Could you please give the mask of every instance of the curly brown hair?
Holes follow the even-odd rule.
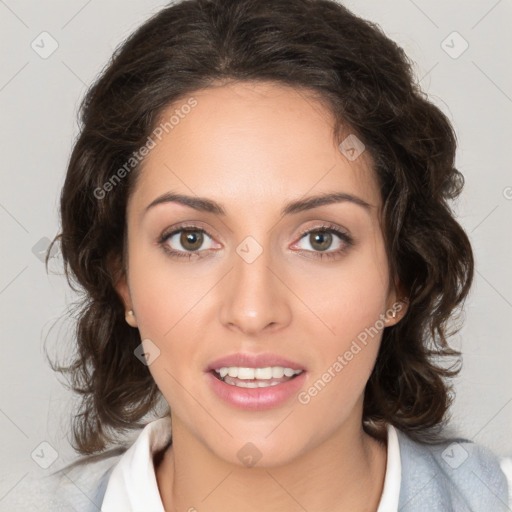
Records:
[[[76,352],[67,366],[52,364],[53,369],[65,373],[81,399],[73,424],[73,448],[83,454],[94,454],[115,443],[120,432],[144,427],[143,418],[154,410],[162,396],[148,369],[133,354],[141,341],[138,330],[126,324],[124,306],[114,287],[124,269],[127,200],[143,160],[113,183],[112,178],[146,143],[165,107],[217,81],[270,81],[313,92],[333,113],[336,133],[342,125],[349,126],[370,152],[383,199],[382,224],[392,283],[398,278],[408,300],[407,315],[397,324],[385,329],[375,367],[365,389],[363,420],[365,431],[379,438],[386,421],[420,441],[431,442],[437,440],[454,394],[447,378],[460,372],[460,353],[449,346],[446,338],[461,328],[451,323],[456,309],[462,306],[473,280],[474,261],[470,243],[448,203],[459,195],[465,181],[454,165],[456,138],[448,118],[428,99],[414,79],[411,62],[400,47],[385,35],[378,25],[359,18],[334,0],[186,0],[167,6],[138,28],[114,53],[108,65],[88,91],[80,107],[81,130],[71,156],[61,196],[61,232],[52,243],[60,241],[66,277],[72,288],[82,292],[76,321]],[[455,355],[455,364],[443,364]],[[105,194],[107,182],[114,190]]]

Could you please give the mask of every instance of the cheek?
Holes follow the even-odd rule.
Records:
[[[200,272],[190,271],[194,264],[170,262],[165,254],[159,254],[158,249],[132,246],[129,261],[129,280],[131,296],[136,309],[138,329],[142,340],[150,339],[158,356],[150,365],[149,369],[157,385],[163,393],[169,403],[176,403],[180,393],[180,383],[187,381],[189,371],[201,357],[201,342],[209,325],[203,305],[208,301],[205,296],[215,283],[216,279],[205,267]]]
[[[171,261],[161,249],[149,245],[143,246],[132,245],[129,260],[130,269],[129,274],[131,296],[136,307],[138,326],[142,337],[154,338],[161,340],[170,339],[173,333],[190,320],[189,316],[202,296],[206,293],[211,286],[208,282],[214,278],[203,272],[204,276],[195,271],[198,267],[192,263]],[[190,271],[193,265],[194,271]]]
[[[335,265],[319,266],[313,270],[309,268],[308,273],[297,273],[301,276],[295,279],[295,288],[299,296],[304,298],[305,304],[310,311],[304,318],[310,318],[311,327],[322,334],[321,339],[325,340],[327,346],[341,348],[367,329],[375,325],[381,314],[385,312],[388,298],[389,284],[387,260],[383,245],[380,240],[375,240],[372,244],[368,243],[356,249]]]
[[[310,315],[308,339],[317,340],[316,353],[318,357],[314,379],[321,379],[317,389],[329,388],[320,401],[326,400],[332,403],[337,403],[356,398],[363,390],[370,375],[376,360],[384,327],[382,316],[386,311],[389,281],[387,270],[387,259],[382,245],[376,244],[346,259],[346,265],[342,264],[322,280],[324,287],[308,287],[308,303],[317,316]],[[306,294],[306,286],[301,293]]]

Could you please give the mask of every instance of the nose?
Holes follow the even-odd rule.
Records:
[[[233,254],[233,269],[229,273],[227,282],[223,282],[220,316],[221,323],[231,329],[237,329],[247,335],[256,335],[263,331],[277,330],[289,324],[291,320],[291,312],[289,300],[291,294],[283,281],[286,281],[272,262],[270,252],[265,249],[256,259],[246,258],[243,252]]]

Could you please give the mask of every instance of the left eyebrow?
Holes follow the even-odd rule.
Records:
[[[351,194],[341,192],[331,193],[321,194],[303,199],[292,201],[286,204],[281,213],[282,216],[293,214],[326,205],[343,202],[350,202],[369,210],[374,207],[360,198]],[[153,207],[159,204],[170,202],[176,202],[200,211],[204,211],[218,215],[225,216],[226,212],[222,205],[212,200],[205,198],[167,192],[158,197],[149,204],[145,210],[146,212]]]
[[[320,194],[315,196],[311,196],[305,199],[290,202],[282,209],[282,215],[292,214],[300,212],[322,206],[342,202],[350,202],[369,210],[374,207],[360,198],[351,194],[340,192],[336,193],[332,193]]]

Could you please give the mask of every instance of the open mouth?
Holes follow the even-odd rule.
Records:
[[[278,366],[272,367],[255,368],[241,367],[224,367],[212,370],[211,373],[219,380],[232,386],[247,388],[263,388],[273,386],[287,382],[295,378],[305,370],[300,369],[296,370],[289,368]]]

